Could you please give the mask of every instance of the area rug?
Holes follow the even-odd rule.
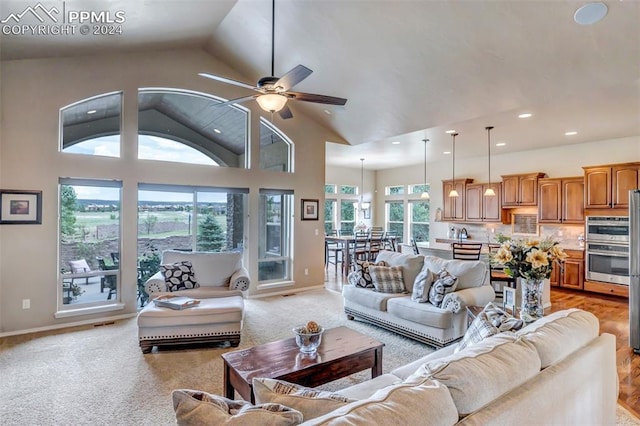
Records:
[[[0,424],[6,425],[175,425],[171,399],[171,391],[178,388],[199,389],[218,394],[223,393],[222,378],[223,363],[220,355],[237,348],[199,348],[163,351],[143,355],[138,347],[135,318],[97,327],[83,327],[67,331],[6,338],[0,341]],[[383,373],[433,351],[430,347],[363,322],[347,320],[342,310],[341,294],[326,290],[318,290],[295,295],[246,300],[246,316],[240,348],[289,337],[293,326],[313,320],[326,327],[347,326],[384,342]],[[365,371],[325,385],[326,389],[339,389],[368,379],[371,372]],[[630,413],[620,407],[618,414],[618,425],[640,425]]]

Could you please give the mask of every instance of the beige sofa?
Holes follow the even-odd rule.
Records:
[[[446,347],[388,373],[339,391],[329,396],[327,392],[313,395],[309,390],[291,393],[291,387],[284,382],[282,391],[270,391],[259,384],[266,379],[254,379],[257,406],[241,401],[230,401],[225,398],[196,391],[176,390],[173,395],[177,424],[185,426],[204,424],[224,424],[333,425],[489,425],[614,425],[616,420],[616,406],[618,391],[615,335],[599,333],[599,320],[592,314],[577,308],[554,313],[535,322],[516,332],[502,332],[456,352],[457,343]]]
[[[383,261],[390,266],[402,266],[404,284],[408,292],[404,294],[377,292],[371,289],[348,285],[343,286],[344,310],[349,319],[359,318],[408,337],[438,347],[442,347],[463,336],[467,326],[466,306],[483,306],[495,299],[495,293],[488,281],[488,266],[480,261],[447,260],[438,257],[407,254],[389,251],[380,251],[375,262]],[[457,290],[445,296],[441,308],[428,303],[418,303],[411,300],[414,281],[424,266],[435,273],[444,268],[458,278]]]

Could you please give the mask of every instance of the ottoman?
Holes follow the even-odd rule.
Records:
[[[140,347],[143,353],[150,353],[153,346],[215,342],[216,343],[229,341],[230,345],[235,347],[239,345],[243,318],[243,311],[244,305],[242,296],[235,296],[200,299],[200,304],[194,307],[178,310],[157,306],[152,301],[140,311],[137,317],[138,333]]]

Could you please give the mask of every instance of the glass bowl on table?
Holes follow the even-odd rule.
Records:
[[[302,353],[309,354],[315,353],[321,342],[324,329],[320,326],[317,331],[309,332],[306,326],[302,325],[293,328],[296,343]]]

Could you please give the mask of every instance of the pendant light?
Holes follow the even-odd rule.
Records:
[[[369,202],[364,202],[363,200],[364,188],[364,158],[361,158],[361,184],[360,189],[361,187],[360,196],[360,207],[362,211],[367,210],[371,207]]]
[[[453,146],[452,153],[452,188],[448,195],[450,197],[458,197],[459,195],[456,189],[455,188],[455,137],[459,134],[455,132],[451,133],[452,138],[452,142]]]
[[[424,140],[423,138],[424,146],[424,182],[423,180],[424,186],[424,190],[421,195],[420,199],[429,199],[430,197],[428,192],[427,191],[427,142],[430,140],[426,138]]]
[[[492,187],[491,186],[491,163],[490,156],[491,150],[490,131],[495,127],[491,126],[484,127],[487,131],[488,135],[488,178],[489,180],[487,188],[485,191],[484,196],[494,196],[496,195]]]

